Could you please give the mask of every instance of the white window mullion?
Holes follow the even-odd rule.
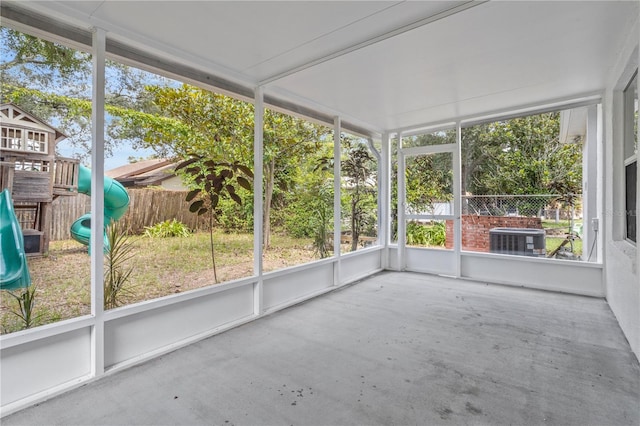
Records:
[[[334,119],[334,204],[333,208],[334,214],[334,234],[333,238],[334,242],[334,256],[336,257],[336,261],[334,264],[334,285],[340,285],[340,262],[341,240],[341,137],[341,120],[339,116],[335,116]]]
[[[453,168],[453,197],[454,203],[453,207],[454,219],[454,242],[455,266],[455,277],[461,277],[461,261],[462,239],[462,209],[461,196],[462,192],[461,183],[461,156],[462,132],[461,123],[458,121],[456,128],[456,149],[452,152],[453,156],[453,160],[452,164]]]
[[[406,204],[406,192],[405,183],[406,179],[405,168],[405,156],[402,147],[402,134],[398,132],[397,150],[398,154],[397,177],[397,241],[398,248],[397,257],[397,269],[402,272],[405,268],[406,228],[405,208]]]
[[[391,231],[391,208],[390,210],[391,196],[390,187],[391,182],[390,159],[390,137],[389,133],[382,134],[381,160],[378,168],[379,206],[378,213],[380,217],[379,224],[379,236],[378,234],[379,243],[384,247],[381,267],[386,270],[389,266],[389,247]]]
[[[264,113],[264,95],[262,86],[255,89],[254,112],[254,185],[253,189],[254,197],[254,274],[258,278],[254,288],[254,315],[261,315],[263,311],[263,238],[264,231],[263,214],[263,164],[264,160],[263,155]]]
[[[95,28],[92,37],[92,134],[91,161],[92,168],[91,179],[91,241],[90,245],[91,253],[91,310],[95,321],[92,331],[92,376],[98,376],[104,373],[104,295],[104,243],[103,239],[104,231],[104,179],[105,95],[105,58],[106,36],[105,31],[99,28]]]

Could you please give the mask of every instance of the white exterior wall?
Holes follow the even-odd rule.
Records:
[[[497,254],[493,253],[462,252],[460,258],[460,273],[456,274],[455,266],[456,256],[454,250],[433,249],[409,247],[406,251],[406,271],[455,276],[460,278],[506,285],[597,297],[606,296],[603,284],[603,265],[593,262],[584,262]],[[390,247],[389,269],[398,270],[397,257],[397,247]]]
[[[618,63],[613,64],[604,98],[604,215],[603,215],[605,271],[604,275],[607,300],[636,356],[640,359],[640,283],[638,269],[640,258],[637,246],[623,239],[624,225],[624,168],[621,167],[623,154],[622,122],[622,91],[638,66],[639,23],[637,15],[625,47],[618,57]]]
[[[180,177],[176,176],[173,176],[167,179],[166,179],[161,183],[161,187],[167,190],[178,191],[184,191],[189,189],[185,186]]]

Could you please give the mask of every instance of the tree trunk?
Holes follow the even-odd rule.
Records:
[[[358,246],[359,234],[359,224],[357,218],[359,206],[359,194],[356,186],[356,192],[352,195],[351,206],[351,230],[352,236],[351,251],[356,251]]]
[[[215,253],[214,249],[213,232],[213,209],[211,209],[209,213],[209,223],[210,243],[211,253],[214,276],[215,283],[218,283],[217,273],[215,261]]]
[[[266,250],[270,247],[270,236],[271,232],[270,221],[271,206],[273,195],[275,175],[275,159],[271,159],[269,162],[265,163],[265,197],[263,207],[263,249]]]

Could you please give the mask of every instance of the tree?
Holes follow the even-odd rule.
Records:
[[[352,243],[351,250],[356,252],[362,229],[370,220],[369,210],[366,205],[365,201],[373,196],[374,193],[373,188],[376,183],[374,180],[376,175],[376,163],[374,158],[371,154],[367,145],[361,141],[357,141],[348,137],[342,137],[343,145],[346,156],[341,162],[341,168],[344,179],[345,191],[349,198],[350,224],[352,236]]]
[[[467,176],[465,189],[476,194],[503,194],[518,195],[522,194],[581,193],[582,181],[581,146],[574,144],[562,144],[559,140],[559,113],[548,113],[516,118],[484,125],[463,129],[463,162],[468,167],[463,175]]]
[[[3,41],[0,51],[2,60],[0,64],[0,76],[2,81],[16,83],[17,81],[28,82],[32,85],[36,84],[41,88],[49,87],[60,80],[73,78],[82,79],[89,76],[91,70],[90,55],[73,49],[4,27],[0,27],[0,35]]]
[[[186,126],[183,133],[167,135],[166,131],[171,129],[149,127],[142,140],[141,146],[152,148],[162,156],[174,156],[182,159],[191,151],[222,161],[237,161],[249,166],[253,162],[253,105],[242,101],[184,84],[180,88],[163,87],[152,87],[148,88],[154,95],[154,102],[163,114],[181,122]],[[267,110],[264,117],[264,164],[263,168],[264,184],[264,246],[267,250],[270,244],[272,209],[276,201],[274,195],[278,189],[288,189],[292,183],[291,177],[301,157],[317,150],[323,137],[328,134],[328,129],[279,112]],[[280,197],[280,207],[284,200]]]
[[[288,234],[297,238],[312,238],[314,250],[320,258],[328,257],[332,249],[328,244],[333,227],[333,217],[334,193],[332,157],[333,153],[332,143],[321,144],[317,152],[308,154],[289,175],[292,183],[289,187],[290,190],[283,194],[283,224]]]
[[[436,204],[451,201],[453,194],[453,172],[452,167],[451,154],[447,153],[436,153],[411,157],[406,160],[406,194],[407,208],[415,213],[433,212]]]
[[[78,156],[84,158],[89,155],[91,146],[91,58],[89,54],[3,27],[0,31],[2,38],[0,61],[0,101],[15,103],[27,111],[58,128],[67,135],[66,142],[80,149]],[[145,88],[147,84],[164,85],[169,84],[169,80],[116,62],[106,61],[106,103],[108,116],[105,140],[105,153],[109,157],[115,149],[128,141],[140,140],[141,128],[137,126],[127,126],[121,119],[123,115],[140,113],[154,115],[159,110],[152,102],[151,93]]]
[[[90,153],[91,145],[90,134],[91,100],[77,98],[20,87],[1,83],[2,95],[2,102],[11,102],[21,106],[42,118],[37,112],[47,110],[48,119],[57,121],[60,129],[67,133],[68,138],[73,140],[76,146],[82,147],[86,156]],[[105,147],[106,155],[110,155],[120,144],[121,138],[120,134],[133,134],[127,129],[134,129],[138,132],[142,129],[161,129],[165,135],[181,135],[186,133],[188,129],[183,123],[173,119],[132,109],[110,105],[106,105],[106,110],[110,118]]]
[[[299,164],[307,155],[312,154],[320,149],[322,139],[329,135],[329,130],[323,126],[319,126],[298,118],[271,110],[267,110],[265,114],[264,147],[264,177],[265,181],[264,208],[264,248],[269,249],[271,241],[271,212],[274,205],[274,191],[278,189],[291,191],[294,183],[293,173]],[[284,207],[284,197],[280,197],[278,207]]]
[[[186,85],[179,86],[166,79],[120,64],[107,61],[106,109],[108,114],[105,142],[105,152],[108,157],[120,144],[130,142],[137,148],[153,148],[158,156],[187,159],[190,152],[197,152],[219,161],[239,161],[250,166],[253,158],[253,105]],[[13,102],[60,129],[68,136],[67,142],[82,149],[81,157],[89,156],[91,146],[91,115],[90,55],[2,27],[4,44],[0,71],[2,75],[1,95],[3,102]],[[264,166],[264,246],[269,248],[272,219],[271,214],[273,206],[282,206],[285,198],[281,193],[292,184],[291,173],[300,157],[315,150],[328,129],[278,112],[267,110],[265,114],[264,145],[265,149]]]
[[[209,225],[211,256],[215,282],[218,283],[213,237],[213,222],[217,213],[216,209],[220,198],[224,196],[228,197],[238,204],[242,204],[241,198],[237,193],[235,184],[247,190],[251,191],[251,185],[247,179],[253,177],[252,171],[247,167],[237,162],[232,163],[218,162],[196,154],[176,167],[176,171],[184,169],[185,173],[192,178],[195,188],[187,194],[186,201],[192,202],[189,208],[190,212],[200,215],[209,213]]]

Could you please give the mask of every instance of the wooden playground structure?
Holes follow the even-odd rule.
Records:
[[[77,195],[79,160],[56,156],[56,144],[67,137],[63,133],[13,104],[1,104],[0,112],[0,190],[9,189],[13,201],[14,209],[24,236],[24,246],[26,254],[32,256],[42,255],[48,251],[51,225],[51,206],[54,199],[60,196],[72,196]]]

